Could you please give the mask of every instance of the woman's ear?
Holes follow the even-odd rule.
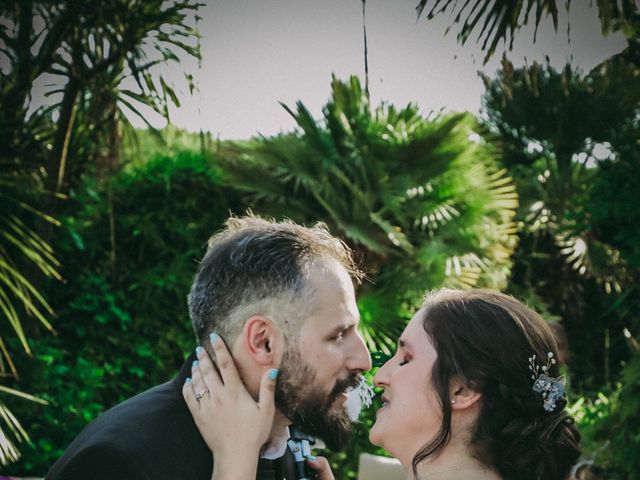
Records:
[[[281,329],[268,318],[261,315],[254,315],[245,322],[242,333],[243,340],[247,353],[257,364],[265,366],[278,366],[280,361],[283,348],[284,338]]]
[[[481,397],[480,393],[472,389],[462,382],[458,380],[451,380],[450,391],[451,406],[452,410],[461,410],[469,408],[475,405],[479,401]]]

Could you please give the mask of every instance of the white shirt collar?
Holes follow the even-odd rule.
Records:
[[[283,456],[286,450],[287,446],[287,442],[290,436],[289,428],[285,426],[280,434],[272,438],[263,450],[260,456],[262,458],[270,460],[274,460],[279,458]]]

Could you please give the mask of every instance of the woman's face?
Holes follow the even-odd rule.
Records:
[[[420,310],[414,316],[400,337],[396,354],[380,368],[374,378],[374,385],[385,388],[382,397],[383,407],[378,410],[376,421],[368,435],[371,442],[386,449],[406,466],[410,466],[414,456],[420,448],[434,438],[440,429],[442,419],[441,408],[437,394],[431,385],[431,370],[438,355],[422,325],[424,311]]]

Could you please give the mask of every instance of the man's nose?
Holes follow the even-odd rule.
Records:
[[[350,353],[350,361],[348,366],[350,370],[355,371],[359,373],[369,371],[372,367],[372,362],[370,353],[367,348],[363,339],[359,332],[356,332],[355,344]]]

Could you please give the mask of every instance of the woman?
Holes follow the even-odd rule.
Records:
[[[579,434],[565,410],[564,382],[556,362],[557,348],[550,328],[540,316],[510,296],[486,290],[445,290],[429,294],[400,337],[397,352],[375,375],[374,383],[383,389],[383,403],[369,436],[372,443],[382,447],[399,459],[410,477],[423,479],[512,480],[564,480],[580,454]],[[257,454],[268,433],[273,409],[273,386],[276,375],[264,376],[259,404],[249,397],[233,369],[226,350],[220,341],[214,350],[226,366],[223,370],[224,384],[210,371],[207,377],[216,377],[211,396],[195,401],[193,388],[186,384],[183,393],[200,431],[221,464],[216,460],[215,478],[254,478],[255,467],[246,463],[251,454],[244,448],[241,456],[236,445],[239,434]],[[322,480],[333,478],[324,458],[309,461]],[[200,381],[200,372],[195,369],[193,381]],[[239,423],[250,424],[251,428],[238,429]]]

